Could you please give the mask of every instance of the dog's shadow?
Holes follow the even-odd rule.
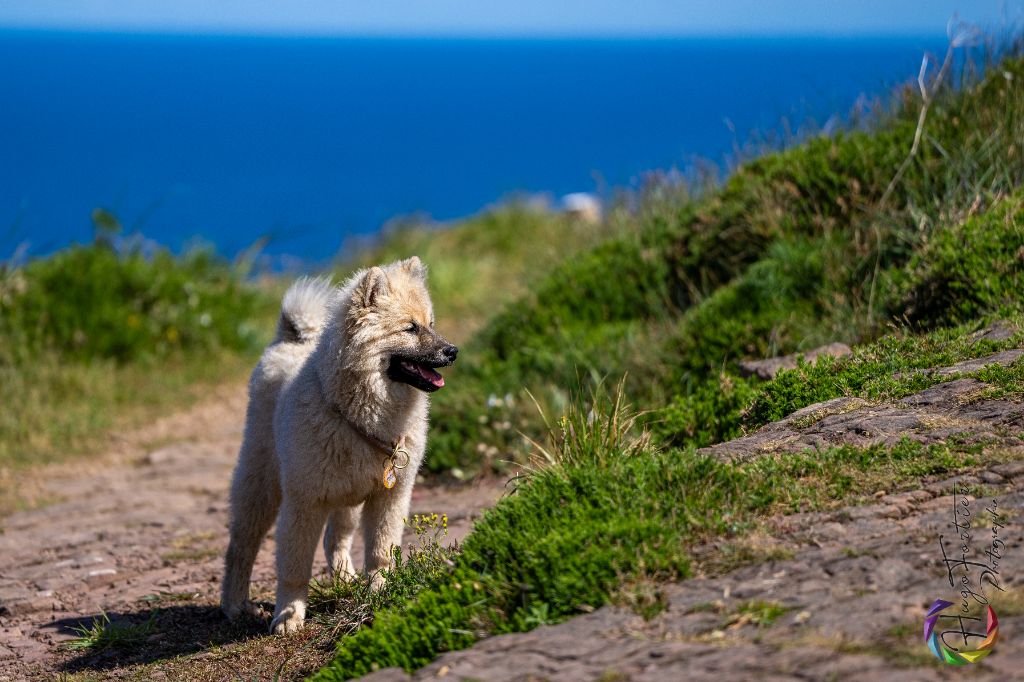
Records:
[[[65,658],[62,668],[68,673],[106,670],[127,666],[144,665],[267,636],[267,620],[245,617],[230,623],[216,605],[174,604],[140,611],[114,612],[56,620],[46,626],[65,636],[74,637],[60,645]]]

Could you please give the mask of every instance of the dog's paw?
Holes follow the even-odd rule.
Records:
[[[375,592],[383,588],[386,584],[386,580],[382,570],[378,570],[372,574],[370,582],[370,589]]]
[[[348,582],[358,575],[350,556],[346,555],[334,558],[329,562],[330,570],[330,574],[332,578]]]
[[[261,605],[258,604],[249,600],[246,600],[243,605],[243,612],[250,617],[257,619],[265,619],[268,615]]]
[[[249,617],[257,619],[262,619],[266,617],[266,613],[261,606],[247,599],[240,603],[222,604],[221,609],[230,622],[234,622],[243,617]]]
[[[282,635],[296,632],[303,628],[305,623],[304,615],[296,612],[293,608],[288,607],[276,616],[273,620],[270,627],[270,633],[277,635]]]

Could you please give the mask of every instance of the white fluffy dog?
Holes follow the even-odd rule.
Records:
[[[324,548],[331,573],[348,576],[355,572],[349,552],[361,512],[365,543],[365,567],[379,588],[383,578],[378,570],[390,566],[392,547],[400,544],[416,474],[425,453],[429,393],[442,387],[445,381],[435,369],[453,363],[458,349],[435,331],[432,305],[425,283],[425,267],[415,258],[358,272],[338,289],[322,279],[299,279],[284,296],[276,338],[267,348],[251,377],[245,434],[231,488],[231,521],[221,605],[229,619],[255,610],[249,599],[249,581],[260,542],[276,519],[278,589],[271,632],[286,633],[302,628],[315,546],[326,521]]]

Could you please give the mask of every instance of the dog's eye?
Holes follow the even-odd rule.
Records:
[[[404,330],[409,333],[414,333],[414,334],[419,332],[419,327],[417,323],[413,322]]]

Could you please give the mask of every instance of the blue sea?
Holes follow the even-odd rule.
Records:
[[[807,123],[827,128],[865,96],[885,95],[893,85],[915,76],[924,50],[943,49],[943,37],[604,40],[292,38],[132,35],[5,31],[0,33],[0,260],[17,251],[38,255],[92,237],[91,211],[101,206],[115,213],[126,228],[179,250],[201,238],[229,257],[267,236],[266,252],[280,265],[328,261],[353,235],[372,235],[395,216],[416,214],[442,221],[470,215],[487,205],[516,194],[590,192],[607,195],[618,187],[636,187],[647,170],[688,167],[698,157],[722,164],[756,131],[792,130]]]

